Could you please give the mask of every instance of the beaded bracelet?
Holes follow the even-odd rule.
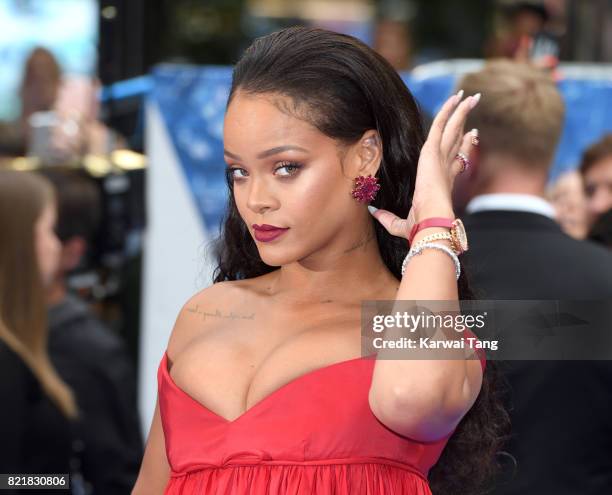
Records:
[[[453,240],[451,232],[438,232],[424,237],[410,247],[415,248],[420,245],[428,243],[432,241],[441,240],[449,240],[451,243],[451,247],[453,247]]]
[[[444,245],[437,243],[430,243],[421,244],[410,249],[410,250],[403,261],[401,271],[401,273],[403,276],[408,262],[413,256],[421,253],[424,249],[429,248],[437,249],[442,251],[448,254],[452,258],[455,265],[456,277],[458,280],[461,272],[460,264],[459,260],[457,256],[451,249]]]

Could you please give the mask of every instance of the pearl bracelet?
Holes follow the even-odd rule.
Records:
[[[458,280],[461,272],[460,264],[459,260],[457,256],[451,249],[446,246],[439,243],[434,243],[433,242],[429,243],[419,244],[410,249],[410,250],[403,261],[401,269],[401,273],[403,276],[408,262],[414,255],[421,254],[422,251],[427,248],[431,248],[440,250],[448,254],[452,259],[455,265],[456,277]]]

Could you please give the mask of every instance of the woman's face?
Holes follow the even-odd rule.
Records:
[[[49,201],[45,206],[34,226],[34,233],[35,247],[38,264],[43,282],[45,286],[49,285],[53,279],[58,269],[61,249],[61,244],[54,231],[56,219],[56,207],[54,202]]]
[[[323,247],[338,247],[338,253],[363,236],[370,216],[365,206],[350,196],[354,177],[365,172],[375,174],[377,167],[364,160],[363,143],[343,147],[307,122],[279,109],[290,107],[286,98],[274,95],[248,95],[237,91],[229,105],[224,122],[224,137],[225,159],[230,177],[234,183],[234,194],[237,208],[256,243],[262,260],[268,265],[277,266],[308,257]],[[264,224],[282,228],[281,234],[266,242],[256,230],[254,224]]]
[[[591,223],[595,222],[598,217],[612,208],[612,156],[608,156],[592,164],[584,175],[584,182],[587,199],[587,204]]]

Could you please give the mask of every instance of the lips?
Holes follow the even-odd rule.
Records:
[[[282,230],[283,228],[272,225],[266,224],[259,225],[257,224],[253,224],[254,229],[259,230],[265,231],[272,230]]]
[[[264,242],[268,242],[273,240],[280,236],[288,230],[288,228],[282,228],[269,225],[264,225],[260,226],[254,226],[254,233],[256,240]]]

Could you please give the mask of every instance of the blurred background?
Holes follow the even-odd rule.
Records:
[[[612,0],[551,0],[536,2],[469,0],[455,1],[421,0],[0,0],[0,167],[15,170],[46,170],[68,194],[57,220],[67,223],[62,241],[72,255],[61,278],[65,291],[79,298],[108,334],[117,338],[135,372],[141,433],[147,433],[155,404],[156,370],[178,311],[188,297],[210,283],[209,243],[217,234],[227,198],[221,152],[223,112],[233,64],[253,39],[288,25],[314,25],[354,35],[379,51],[399,72],[420,103],[427,123],[451,91],[457,77],[495,56],[530,60],[553,72],[567,104],[565,130],[550,176],[549,192],[565,232],[582,240],[589,232],[588,194],[577,171],[584,150],[612,130]],[[81,185],[67,185],[76,175]]]

